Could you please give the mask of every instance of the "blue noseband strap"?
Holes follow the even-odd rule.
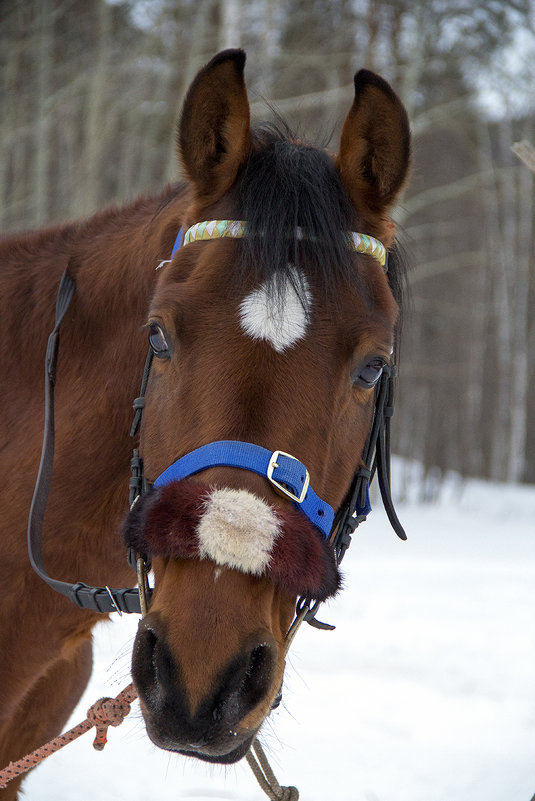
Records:
[[[300,461],[289,455],[278,451],[272,452],[260,446],[240,441],[217,441],[205,445],[178,459],[154,480],[154,487],[162,487],[173,481],[178,481],[209,468],[219,466],[229,466],[249,470],[267,478],[277,489],[292,500],[294,506],[305,514],[308,519],[328,538],[333,524],[334,514],[332,507],[320,499],[308,484],[308,471]]]

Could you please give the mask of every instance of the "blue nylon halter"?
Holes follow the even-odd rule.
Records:
[[[212,467],[226,466],[249,470],[263,476],[280,491],[291,498],[294,507],[302,512],[322,533],[325,538],[329,537],[334,519],[334,511],[330,505],[320,499],[308,484],[308,470],[297,458],[279,451],[272,452],[260,446],[250,443],[231,440],[223,440],[206,444],[176,460],[154,480],[153,487],[163,487],[174,481],[178,481]],[[366,503],[364,507],[357,506],[356,511],[357,516],[367,516],[371,511],[369,496],[369,488],[367,484],[366,491]],[[171,260],[184,242],[184,227],[180,227],[171,254]]]
[[[321,530],[325,538],[329,536],[334,518],[334,512],[331,506],[319,498],[309,485],[301,503],[298,499],[302,492],[309,474],[303,464],[295,458],[277,451],[274,453],[260,446],[247,442],[223,440],[209,443],[183,456],[170,465],[154,482],[154,487],[162,487],[173,481],[179,481],[203,470],[218,466],[227,466],[249,470],[267,478],[276,487],[280,484],[284,485],[295,498],[293,505],[305,514],[310,521]],[[276,454],[276,465],[269,466]]]

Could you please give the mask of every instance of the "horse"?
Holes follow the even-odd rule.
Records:
[[[406,182],[410,157],[410,132],[405,108],[388,83],[370,70],[356,72],[354,97],[343,126],[338,155],[299,140],[281,123],[251,127],[242,50],[227,50],[214,57],[195,77],[185,98],[178,128],[178,153],[186,181],[84,220],[6,237],[0,243],[0,296],[2,327],[2,511],[0,669],[0,766],[19,758],[60,732],[85,689],[92,669],[91,629],[125,598],[109,586],[132,586],[133,576],[124,545],[154,574],[149,610],[140,621],[132,656],[132,673],[148,735],[158,747],[210,762],[230,764],[243,757],[279,696],[285,665],[285,643],[299,595],[321,601],[339,591],[340,575],[332,544],[333,516],[350,493],[356,470],[368,468],[362,457],[375,416],[377,387],[392,367],[400,305],[401,264],[395,259],[394,225],[388,213]],[[72,301],[63,305],[55,391],[55,448],[43,534],[42,563],[59,584],[79,579],[69,598],[55,591],[29,563],[25,533],[46,418],[42,402],[43,363],[62,274],[72,283]],[[131,454],[131,405],[143,373],[134,456],[139,482],[128,511]],[[104,587],[111,604],[84,604],[90,585]],[[19,780],[2,792],[5,800],[17,798]]]

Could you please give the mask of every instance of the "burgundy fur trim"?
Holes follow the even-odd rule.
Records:
[[[322,601],[336,593],[340,587],[341,579],[332,548],[328,544],[323,535],[304,515],[296,509],[281,508],[276,510],[277,515],[282,522],[282,534],[275,542],[268,574],[274,581],[285,587],[290,591]]]
[[[139,500],[126,518],[124,532],[126,544],[140,553],[148,553],[158,556],[174,556],[180,558],[199,558],[199,548],[197,526],[213,490],[207,486],[187,479],[173,482],[160,489],[153,489]],[[333,551],[319,530],[298,510],[279,507],[271,507],[281,524],[281,531],[274,543],[269,564],[265,572],[266,576],[292,594],[309,596],[314,599],[322,601],[336,593],[341,582]]]

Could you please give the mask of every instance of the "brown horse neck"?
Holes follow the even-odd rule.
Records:
[[[53,325],[56,294],[62,272],[67,268],[76,280],[76,309],[70,316],[82,315],[86,331],[98,340],[98,332],[112,315],[119,314],[122,321],[132,320],[136,326],[143,324],[156,274],[155,268],[161,260],[169,257],[186,204],[186,185],[165,188],[159,195],[139,198],[133,203],[120,208],[109,208],[83,221],[77,221],[33,232],[14,233],[0,239],[0,312],[7,337],[6,345],[0,353],[0,366],[4,371],[25,372],[24,381],[28,380],[27,368],[34,370],[41,365],[48,334]],[[80,343],[91,349],[91,336]]]

